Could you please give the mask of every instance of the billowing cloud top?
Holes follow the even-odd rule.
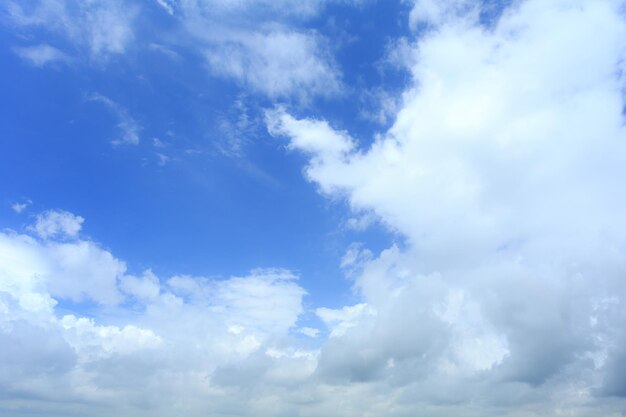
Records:
[[[396,242],[377,252],[361,242],[349,245],[341,263],[353,290],[348,304],[331,306],[292,269],[265,267],[226,277],[179,273],[161,274],[146,266],[137,271],[83,232],[90,218],[54,209],[33,215],[28,225],[0,231],[0,411],[10,415],[247,416],[355,417],[360,416],[620,416],[626,406],[626,268],[626,120],[624,115],[626,83],[626,5],[620,0],[530,0],[508,3],[460,0],[404,2],[407,33],[390,41],[378,65],[401,64],[408,77],[387,111],[390,122],[366,144],[331,111],[323,112],[315,99],[329,100],[349,92],[328,38],[306,25],[321,16],[325,7],[363,7],[366,2],[313,0],[304,2],[156,0],[155,7],[176,29],[176,41],[149,44],[175,61],[183,54],[196,54],[209,77],[230,80],[263,103],[256,116],[278,149],[303,155],[305,177],[327,199],[347,202],[350,229],[361,230],[375,224],[394,234]],[[51,63],[74,66],[79,58],[100,65],[138,46],[140,5],[56,0],[7,5],[9,26],[21,31],[44,27],[75,47],[72,51],[47,43],[15,47],[12,52],[43,71]],[[141,149],[140,127],[126,107],[99,93],[82,93],[86,100],[103,104],[115,117],[124,142]],[[167,139],[152,138],[158,152],[170,152],[176,135],[168,131]],[[15,216],[29,214],[31,203],[13,203]],[[244,111],[237,121],[244,132],[252,123]],[[381,97],[385,101],[396,91],[391,87]],[[253,171],[269,183],[272,177]]]

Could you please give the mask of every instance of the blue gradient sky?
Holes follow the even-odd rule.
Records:
[[[622,0],[5,0],[0,7],[0,416],[245,417],[524,417],[528,416],[619,417],[626,408],[626,199],[623,188],[626,177],[626,3]]]

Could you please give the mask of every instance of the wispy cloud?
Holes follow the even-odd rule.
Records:
[[[5,4],[5,8],[9,19],[12,24],[23,29],[34,28],[41,28],[64,37],[80,49],[84,49],[91,59],[103,60],[114,54],[124,53],[134,37],[133,21],[137,13],[137,7],[131,3],[114,0],[110,1],[43,0],[37,0],[28,5],[12,1]],[[52,49],[47,51],[39,49],[37,58],[41,61],[42,57],[50,57]],[[58,58],[61,53],[57,51],[53,54]],[[31,51],[29,55],[33,56],[35,52]]]
[[[111,141],[112,144],[117,145],[125,144],[136,145],[140,142],[140,132],[142,129],[139,123],[128,113],[127,109],[104,95],[97,93],[91,93],[86,96],[86,99],[92,101],[100,103],[107,107],[116,117],[118,120],[117,126],[121,133],[120,137]]]
[[[173,6],[174,2],[170,2],[169,0],[155,0],[157,4],[165,10],[169,15],[173,15],[174,14],[174,10]]]
[[[319,96],[335,96],[343,91],[340,68],[335,64],[328,41],[314,31],[302,30],[302,22],[318,15],[328,2],[315,0],[298,2],[242,1],[188,1],[178,3],[179,10],[176,16],[190,35],[194,37],[197,48],[203,52],[210,73],[216,76],[230,78],[244,87],[276,99],[293,99],[303,102]]]
[[[300,100],[306,100],[312,96],[332,96],[338,94],[342,89],[339,70],[333,65],[331,57],[314,34],[287,30],[273,30],[265,32],[245,32],[233,33],[231,39],[222,39],[207,47],[205,52],[208,64],[214,74],[231,77],[254,90],[267,94],[270,98],[279,98],[294,97]]]
[[[12,204],[11,205],[12,210],[13,208],[13,211],[19,214],[23,212],[26,208],[32,204],[32,200],[27,200],[20,202],[16,202]]]
[[[299,2],[203,1],[186,1],[156,0],[153,5],[161,8],[180,23],[177,32],[167,37],[172,44],[163,43],[163,39],[142,39],[142,44],[178,59],[177,49],[184,48],[203,55],[211,75],[232,79],[243,87],[266,95],[274,99],[294,99],[305,102],[316,96],[333,96],[342,92],[341,71],[335,63],[326,40],[314,31],[299,29],[302,21],[316,16],[328,2],[316,0]],[[135,19],[139,10],[139,3],[117,1],[104,2],[98,1],[82,2],[74,0],[36,0],[30,8],[16,2],[10,2],[5,6],[11,24],[26,30],[40,28],[62,36],[74,46],[74,52],[64,51],[42,46],[21,47],[19,54],[40,67],[54,61],[62,61],[82,50],[91,61],[102,62],[114,55],[124,54],[136,41]]]
[[[19,56],[35,66],[41,67],[58,62],[68,62],[69,58],[67,55],[56,48],[46,44],[27,47],[15,47],[14,50]]]

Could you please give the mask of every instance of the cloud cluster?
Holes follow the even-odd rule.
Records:
[[[383,224],[406,237],[405,248],[391,247],[373,259],[365,253],[353,287],[372,314],[351,315],[348,327],[321,347],[317,373],[327,381],[374,383],[381,392],[392,386],[400,405],[411,396],[420,399],[405,406],[418,411],[420,401],[430,405],[428,415],[467,415],[590,414],[588,407],[611,404],[606,395],[622,395],[623,346],[626,287],[623,280],[626,263],[623,182],[626,136],[624,116],[626,29],[621,1],[528,1],[512,4],[491,28],[480,22],[482,3],[475,1],[416,1],[411,16],[420,37],[398,43],[414,83],[404,93],[392,127],[365,150],[346,132],[335,130],[322,120],[295,118],[281,108],[266,113],[269,133],[289,137],[289,147],[311,155],[305,174],[325,195],[345,197],[356,212],[374,213]],[[356,306],[335,313],[337,317],[365,308]],[[353,247],[349,259],[360,259]]]
[[[288,138],[288,147],[310,157],[305,173],[324,195],[345,198],[365,226],[377,220],[406,239],[376,255],[358,243],[350,247],[341,264],[353,281],[358,303],[335,309],[317,305],[313,312],[327,328],[298,327],[305,293],[292,271],[267,268],[223,279],[182,275],[159,277],[151,269],[135,275],[113,253],[81,235],[84,218],[64,211],[43,212],[25,232],[0,231],[0,411],[10,414],[168,416],[446,416],[620,416],[626,402],[626,281],[626,198],[623,191],[626,136],[624,113],[626,30],[622,0],[529,0],[512,4],[487,28],[481,20],[483,2],[415,0],[410,17],[416,35],[398,42],[395,56],[412,75],[412,83],[401,96],[393,125],[365,150],[349,133],[320,120],[294,117],[281,107],[265,113],[269,134]],[[211,68],[278,98],[299,89],[336,88],[338,79],[314,33],[290,30],[275,19],[306,19],[324,5],[322,1],[304,1],[289,9],[284,2],[160,0],[164,12],[181,20],[199,44]],[[98,21],[104,3],[89,0],[66,10],[67,2],[50,0],[27,8],[10,3],[14,20],[24,26],[49,24],[70,36],[82,36],[95,55],[121,52],[115,36],[93,39],[94,30],[70,29],[69,12]],[[256,17],[262,23],[250,30],[245,26]],[[302,74],[294,61],[310,64]],[[116,110],[102,96],[94,99]],[[229,32],[217,24],[228,21]]]
[[[255,356],[261,361],[286,359],[280,378],[290,378],[291,373],[302,373],[301,365],[313,363],[309,354],[277,350],[287,339],[303,309],[302,300],[305,292],[297,283],[297,277],[288,271],[280,269],[255,270],[246,276],[223,279],[183,276],[174,276],[162,281],[149,269],[139,276],[128,274],[126,264],[96,243],[82,238],[80,232],[83,218],[64,211],[48,211],[38,216],[35,225],[29,228],[36,236],[7,231],[0,233],[0,339],[3,347],[0,351],[0,411],[20,409],[19,398],[29,403],[28,409],[44,410],[51,415],[101,415],[97,408],[123,410],[130,415],[165,415],[184,412],[192,405],[191,415],[198,415],[212,402],[226,402],[219,383],[228,384],[220,371]]]

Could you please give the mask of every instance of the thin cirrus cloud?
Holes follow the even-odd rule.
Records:
[[[275,99],[293,97],[303,103],[316,96],[331,96],[339,94],[342,90],[340,69],[334,63],[330,51],[323,38],[313,31],[297,29],[301,22],[317,15],[327,2],[320,1],[286,2],[246,1],[199,1],[189,0],[168,4],[178,6],[178,14],[181,22],[197,44],[196,48],[201,49],[211,73],[232,79],[245,86]]]
[[[26,47],[19,47],[14,49],[18,55],[36,67],[41,67],[55,63],[64,63],[69,61],[69,57],[58,49],[46,44]]]
[[[104,2],[98,1],[50,0],[41,0],[27,4],[10,1],[4,5],[10,24],[21,30],[42,28],[50,32],[61,36],[70,41],[76,49],[83,50],[92,59],[100,61],[114,55],[124,53],[134,38],[133,23],[138,11],[136,7],[116,0]],[[58,60],[62,57],[61,52],[56,52],[49,46],[45,50],[40,47],[36,49],[22,49],[22,55],[36,63],[46,59],[54,58]]]
[[[141,139],[140,134],[142,127],[129,113],[127,109],[115,101],[114,101],[108,97],[98,93],[92,93],[85,96],[88,101],[100,103],[106,107],[117,119],[117,127],[120,133],[119,137],[111,140],[112,145],[121,145],[125,144],[132,145],[138,145]],[[168,161],[161,158],[162,164],[164,164]]]
[[[330,96],[338,94],[342,89],[339,70],[332,65],[330,55],[322,46],[314,34],[280,29],[272,29],[267,31],[252,33],[243,32],[231,34],[232,36],[217,43],[210,43],[205,52],[206,59],[210,69],[214,74],[233,78],[251,88],[266,94],[272,98],[283,98],[293,96],[300,100],[307,100],[311,95]]]
[[[189,50],[203,59],[210,74],[233,80],[245,87],[273,98],[294,98],[303,103],[317,96],[333,96],[342,92],[341,74],[324,39],[314,32],[296,28],[304,21],[317,15],[327,2],[323,1],[286,2],[194,1],[160,1],[153,3],[106,1],[77,2],[72,0],[38,0],[30,8],[13,1],[5,5],[10,24],[23,31],[43,29],[60,36],[71,44],[74,49],[100,64],[114,56],[124,54],[137,45],[138,17],[143,8],[158,6],[178,23],[176,38],[182,39],[161,47],[172,55],[178,47]],[[41,66],[54,62],[69,62],[69,57],[77,52],[64,51],[53,45],[24,45],[14,48],[17,54],[34,65]]]

